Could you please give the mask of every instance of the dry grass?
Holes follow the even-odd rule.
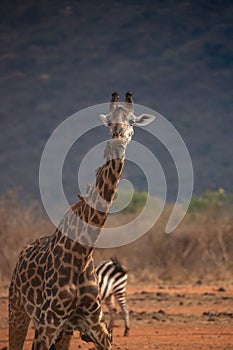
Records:
[[[232,259],[233,253],[233,227],[232,212],[227,208],[210,208],[195,215],[188,214],[174,233],[165,235],[164,230],[171,208],[167,206],[161,218],[151,230],[141,238],[133,243],[119,248],[109,249],[95,249],[95,258],[99,261],[114,255],[118,257],[120,261],[130,269],[130,283],[145,282],[172,281],[181,282],[197,280],[208,281],[219,281],[233,279],[233,263]],[[8,282],[12,272],[19,253],[25,244],[31,242],[40,236],[51,233],[55,230],[38,204],[32,203],[28,206],[23,206],[16,192],[11,192],[0,198],[0,281]],[[125,222],[131,220],[135,214],[122,214],[112,218],[113,223]]]
[[[131,271],[130,277],[132,282],[145,281],[155,282],[159,280],[163,281],[167,280],[177,282],[193,281],[197,280],[206,281],[218,281],[232,279],[233,275],[233,222],[231,213],[224,209],[225,215],[221,212],[217,212],[213,209],[205,211],[194,216],[187,214],[181,225],[171,234],[164,233],[164,229],[171,209],[167,206],[161,218],[151,230],[141,238],[130,245],[115,249],[107,250],[96,250],[95,255],[98,260],[116,254]]]
[[[40,236],[48,234],[49,232],[53,232],[53,228],[50,222],[45,216],[41,207],[35,202],[31,202],[29,206],[23,205],[18,191],[10,191],[4,196],[0,196],[0,239],[1,243],[0,248],[0,280],[7,281],[9,280],[19,254],[24,245],[33,241]]]

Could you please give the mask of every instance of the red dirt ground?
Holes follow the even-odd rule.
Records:
[[[129,337],[123,337],[124,323],[119,313],[114,330],[114,336],[112,350],[119,350],[151,349],[170,350],[220,350],[233,350],[233,284],[229,285],[208,285],[196,284],[187,286],[181,285],[171,286],[167,285],[161,286],[156,286],[148,285],[128,286],[128,305],[130,312],[131,329]],[[7,289],[2,289],[0,300],[0,350],[8,348],[8,343],[7,328],[8,324],[7,317]],[[71,350],[81,349],[85,350],[93,349],[92,343],[85,343],[80,340],[79,334],[77,331],[72,338]],[[30,329],[24,346],[25,350],[30,350],[33,336],[33,329]]]

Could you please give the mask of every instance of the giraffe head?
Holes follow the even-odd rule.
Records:
[[[109,128],[111,137],[118,140],[122,144],[126,147],[129,142],[130,142],[135,130],[132,128],[136,125],[145,126],[152,122],[155,118],[155,116],[148,114],[142,114],[138,116],[135,116],[134,111],[134,107],[132,95],[132,92],[126,92],[125,97],[125,101],[124,105],[119,104],[119,97],[117,92],[113,92],[110,104],[110,112],[106,115],[100,114],[99,116],[105,126]]]

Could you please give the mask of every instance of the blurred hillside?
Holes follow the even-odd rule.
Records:
[[[195,180],[195,193],[201,193],[207,188],[217,189],[221,186],[227,190],[231,190],[233,186],[232,139],[232,88],[233,48],[232,44],[233,24],[233,5],[231,1],[164,1],[160,0],[152,1],[77,1],[73,0],[59,1],[2,0],[0,6],[1,25],[0,84],[1,104],[0,108],[1,128],[0,148],[1,192],[19,186],[23,187],[25,196],[38,197],[38,172],[40,159],[43,148],[49,136],[57,125],[70,115],[81,109],[94,104],[106,102],[114,89],[122,95],[128,88],[134,91],[136,103],[153,108],[167,118],[177,129],[188,146],[194,166]],[[171,192],[176,193],[176,171],[168,155],[151,141],[150,146],[163,165]],[[64,174],[68,192],[77,193],[75,186],[76,171],[82,155],[76,154],[75,160],[71,160]],[[106,130],[101,128],[91,136],[93,144],[97,141],[105,138]],[[130,175],[138,188],[142,188],[141,175],[132,171]],[[137,129],[135,139],[145,143],[149,142],[141,131]],[[82,141],[82,153],[90,147],[90,136]]]

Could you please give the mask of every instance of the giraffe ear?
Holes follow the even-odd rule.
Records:
[[[149,124],[156,119],[156,117],[150,114],[142,114],[137,117],[135,117],[134,121],[134,125],[137,125],[144,126]]]
[[[100,118],[105,127],[109,126],[110,121],[109,116],[109,114],[105,115],[103,114],[99,114],[99,118]]]

